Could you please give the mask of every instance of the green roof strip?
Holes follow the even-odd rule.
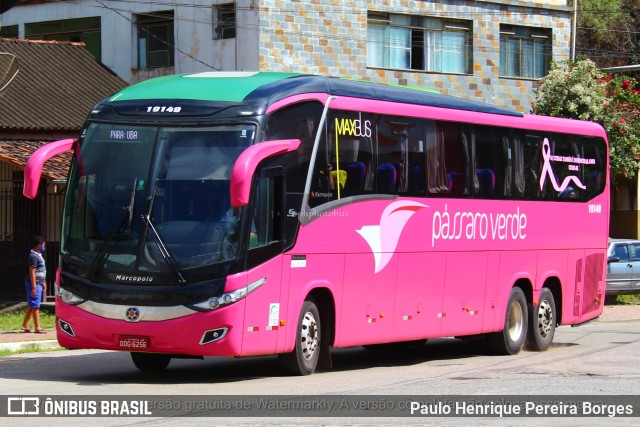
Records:
[[[218,101],[241,102],[245,97],[256,89],[266,84],[279,80],[300,75],[296,73],[255,72],[204,72],[198,73],[166,76],[147,80],[124,89],[110,98],[109,102],[149,99],[186,99],[208,101]]]

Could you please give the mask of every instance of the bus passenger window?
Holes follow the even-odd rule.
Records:
[[[427,121],[425,124],[425,156],[427,179],[427,184],[429,193],[434,194],[445,194],[449,192],[449,187],[448,183],[445,156],[445,141],[443,132],[440,131],[435,121]]]
[[[378,150],[375,183],[375,191],[379,194],[419,195],[424,193],[426,179],[425,156],[425,138],[422,120],[405,117],[389,116],[379,116],[376,121],[376,143]]]
[[[540,174],[542,171],[542,158],[541,154],[542,144],[540,138],[536,135],[527,134],[524,138],[523,161],[523,165],[525,186],[524,199],[535,199],[542,198],[542,193],[540,189]]]
[[[456,123],[442,122],[438,122],[437,126],[439,137],[443,139],[445,152],[446,175],[447,179],[446,184],[450,195],[458,197],[469,193],[467,186],[466,166],[468,159],[468,154],[462,132],[461,125]]]
[[[312,175],[308,205],[313,208],[336,199],[364,194],[372,190],[373,177],[375,173],[372,134],[372,123],[371,116],[366,114],[342,111],[332,111],[329,115],[319,143]]]

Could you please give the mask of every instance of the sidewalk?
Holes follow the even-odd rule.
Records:
[[[55,330],[51,329],[46,334],[24,333],[18,331],[12,332],[4,332],[0,333],[0,350],[9,349],[13,351],[17,350],[22,347],[36,344],[43,348],[54,348],[58,347]],[[610,322],[640,320],[640,305],[606,305],[601,316],[599,317],[598,321]]]
[[[15,351],[28,346],[37,345],[42,348],[54,348],[59,347],[56,338],[56,330],[52,328],[50,329],[45,329],[46,334],[24,333],[20,331],[10,331],[0,332],[0,350],[8,350]],[[5,301],[0,308],[2,312],[6,310],[10,311],[24,309],[27,303],[21,302],[17,303],[10,301]],[[42,304],[42,309],[53,313],[54,309],[53,303],[47,302]]]
[[[5,350],[16,351],[22,348],[30,346],[37,345],[42,348],[55,348],[59,347],[58,343],[56,339],[56,331],[52,329],[50,330],[46,330],[46,334],[27,333],[17,332],[6,332],[0,333],[0,350]]]

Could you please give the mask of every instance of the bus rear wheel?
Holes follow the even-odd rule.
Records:
[[[314,300],[310,298],[304,302],[299,317],[296,334],[296,340],[294,350],[289,353],[279,355],[280,361],[287,372],[294,375],[311,375],[315,370],[319,361],[321,338],[321,321],[318,308]]]
[[[523,348],[527,334],[528,317],[527,312],[527,302],[523,291],[518,287],[514,287],[511,291],[507,306],[503,330],[489,335],[489,341],[492,350],[495,354],[508,355],[516,354]]]
[[[526,343],[528,349],[538,351],[544,351],[548,349],[552,342],[554,337],[556,326],[556,310],[554,298],[552,292],[547,288],[543,288],[539,297],[538,304],[534,306],[530,306],[529,315],[529,325]]]
[[[162,371],[167,368],[171,360],[171,356],[166,354],[153,353],[131,352],[131,357],[134,364],[140,371],[147,372],[158,372]]]

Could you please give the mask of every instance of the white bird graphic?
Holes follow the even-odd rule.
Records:
[[[364,239],[370,247],[374,256],[375,266],[375,274],[384,269],[391,259],[398,243],[401,234],[405,225],[412,215],[418,210],[429,206],[417,202],[407,201],[397,201],[388,205],[384,210],[381,216],[379,225],[371,225],[363,226],[360,230],[356,230]]]

